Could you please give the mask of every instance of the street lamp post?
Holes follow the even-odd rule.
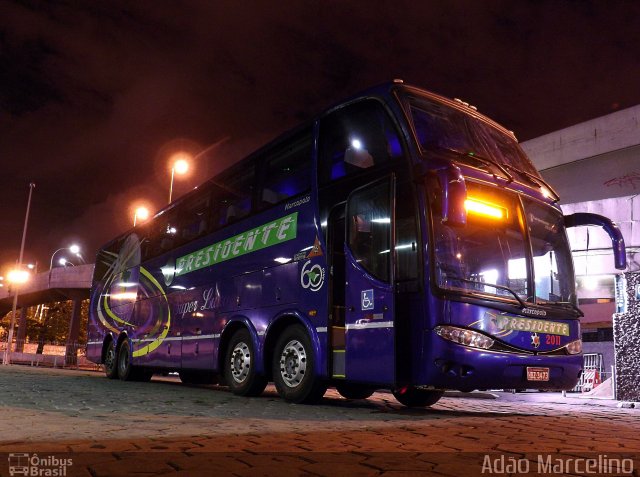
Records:
[[[53,252],[50,262],[50,266],[49,273],[53,267],[53,262],[55,255],[59,252],[63,250],[68,250],[73,254],[77,256],[79,256],[80,252],[80,248],[78,245],[74,244],[68,247],[64,247],[60,248]]]
[[[3,365],[7,365],[10,364],[10,355],[14,329],[15,325],[15,318],[17,310],[19,286],[18,279],[15,282],[13,306],[12,309],[12,314],[7,340],[7,344],[3,358]],[[21,270],[27,231],[30,208],[33,189],[35,188],[35,183],[31,182],[29,185],[29,192],[24,224],[21,245],[17,268],[17,270]],[[28,273],[26,277],[28,280]]]
[[[171,170],[171,175],[169,195],[169,203],[171,203],[172,198],[174,177],[176,173],[181,175],[186,173],[189,168],[189,163],[185,157],[189,157],[184,153],[180,153],[175,156],[176,157],[173,162]]]
[[[147,220],[150,214],[149,210],[147,207],[141,206],[135,209],[134,215],[133,226],[135,227],[138,219],[142,221],[143,221]]]
[[[68,250],[72,253],[77,256],[82,260],[80,253],[80,247],[75,244],[68,247],[62,247],[53,252],[50,262],[50,266],[48,274],[48,286],[50,289],[51,283],[51,278],[53,263],[54,258],[57,253],[63,250]]]
[[[193,164],[202,156],[221,145],[230,139],[230,137],[226,136],[196,153],[195,155],[188,152],[181,151],[174,154],[170,157],[169,161],[171,165],[171,175],[169,195],[169,203],[171,203],[173,192],[173,185],[175,174],[181,175],[187,173],[191,164]]]

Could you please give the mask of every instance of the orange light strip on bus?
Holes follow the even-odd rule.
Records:
[[[467,198],[464,203],[465,209],[468,213],[472,213],[485,216],[494,219],[501,220],[506,218],[507,214],[507,210],[503,207],[492,204],[473,198]]]

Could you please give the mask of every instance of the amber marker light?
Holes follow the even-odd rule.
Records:
[[[469,213],[480,215],[498,220],[504,220],[507,216],[507,210],[503,207],[473,198],[467,198],[464,204],[465,210]]]

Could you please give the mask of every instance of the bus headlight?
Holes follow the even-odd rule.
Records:
[[[571,355],[578,354],[582,352],[582,341],[580,340],[576,340],[566,345],[567,352]]]
[[[460,344],[471,347],[483,349],[490,349],[494,343],[494,340],[485,335],[471,330],[450,326],[436,326],[435,331],[438,335],[447,340]]]

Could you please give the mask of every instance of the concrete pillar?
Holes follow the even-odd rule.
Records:
[[[77,365],[77,359],[78,341],[81,318],[81,309],[82,299],[77,299],[73,301],[73,306],[72,315],[70,321],[66,344],[65,361],[65,365]]]
[[[617,399],[623,401],[640,401],[640,276],[640,272],[625,272],[622,284],[618,287],[616,295],[617,307],[621,308],[622,312],[613,315],[613,323],[616,377],[615,387]]]
[[[18,331],[16,341],[15,352],[22,353],[24,350],[24,345],[26,337],[27,319],[27,315],[28,307],[24,306],[21,309],[20,317],[18,323]]]

